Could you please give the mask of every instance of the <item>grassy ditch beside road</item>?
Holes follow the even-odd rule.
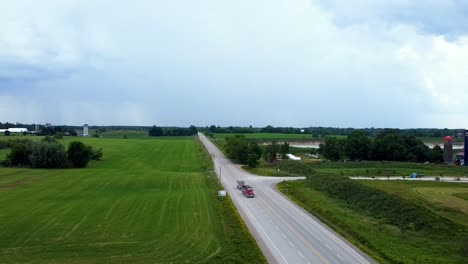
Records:
[[[377,188],[366,182],[354,181],[344,177],[319,174],[309,176],[308,180],[281,183],[278,188],[293,200],[368,253],[377,260],[384,263],[468,263],[468,229],[466,225],[468,215],[455,219],[443,213],[444,209],[443,205],[411,193],[415,183],[411,182],[405,182],[409,187],[402,191],[397,195],[382,187]],[[430,184],[432,189],[444,190],[444,188],[468,188],[464,186],[444,183],[428,182],[415,185]],[[384,182],[389,186],[400,183],[390,182]],[[445,209],[453,210],[453,208],[445,207]],[[372,183],[382,184],[373,180]],[[397,190],[398,186],[390,188]]]
[[[127,139],[81,138],[83,142],[106,151],[101,162],[92,162],[87,169],[53,169],[0,168],[0,249],[0,258],[3,263],[151,263],[155,262],[168,263],[198,262],[203,263],[240,263],[244,262],[265,263],[259,249],[247,231],[229,200],[218,200],[216,194],[218,182],[212,171],[209,159],[194,136],[180,139],[155,139],[151,140]],[[67,138],[59,141],[65,145],[76,138]]]
[[[325,173],[329,175],[342,176],[363,176],[367,177],[376,176],[405,176],[410,177],[411,174],[416,172],[428,176],[455,176],[468,177],[468,168],[461,166],[449,166],[441,164],[428,164],[416,163],[394,162],[365,161],[357,162],[319,162],[311,160],[307,161],[302,161],[282,160],[271,164],[263,161],[260,164],[257,168],[253,168],[245,167],[245,169],[252,173],[267,176],[290,176],[305,175],[310,172]]]

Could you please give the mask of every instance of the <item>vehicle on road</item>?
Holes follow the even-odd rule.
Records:
[[[248,198],[254,198],[255,196],[253,188],[250,186],[245,184],[245,181],[241,180],[238,180],[237,183],[237,188],[241,190],[244,196],[246,196]]]

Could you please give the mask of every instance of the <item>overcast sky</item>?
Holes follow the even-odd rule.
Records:
[[[0,0],[0,121],[32,123],[115,125],[243,125],[366,127],[422,127],[457,128],[468,127],[466,109],[468,98],[468,0],[276,0],[135,0],[131,1],[91,0],[68,1],[64,0]]]

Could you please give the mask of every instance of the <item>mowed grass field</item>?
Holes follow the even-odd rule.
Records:
[[[460,224],[468,226],[468,200],[462,197],[468,197],[468,184],[458,183],[422,182],[392,181],[362,181],[362,183],[367,185],[401,197],[405,199],[415,201],[431,210]]]
[[[365,251],[380,263],[409,263],[413,264],[426,263],[467,263],[468,257],[459,252],[459,238],[455,243],[451,236],[440,234],[430,234],[401,229],[369,214],[363,213],[351,208],[345,201],[332,198],[322,192],[310,187],[306,181],[287,181],[279,184],[279,189],[302,207],[319,218],[325,223],[344,236],[351,242]],[[362,181],[364,183],[389,192],[416,203],[422,205],[437,214],[464,225],[468,225],[468,215],[460,210],[468,205],[468,201],[464,200],[453,202],[454,196],[449,194],[453,192],[466,194],[468,185],[444,183],[428,182]]]
[[[217,180],[207,171],[211,170],[208,157],[194,136],[181,139],[157,139],[153,140],[84,138],[78,139],[94,147],[103,149],[104,157],[102,161],[92,162],[88,168],[51,170],[11,168],[0,168],[0,263],[212,263],[244,261],[247,256],[252,263],[261,263],[265,261],[254,241],[240,221],[229,200],[220,201],[216,198]],[[60,140],[65,145],[77,138]]]

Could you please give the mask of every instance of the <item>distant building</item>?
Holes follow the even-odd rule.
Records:
[[[452,142],[453,138],[449,136],[446,136],[444,139],[444,163],[449,164],[451,164],[453,161],[453,146]]]
[[[89,128],[88,124],[84,124],[83,129],[83,136],[85,137],[89,136]]]
[[[456,154],[456,160],[460,162],[460,164],[464,164],[464,152],[460,152]]]
[[[0,133],[4,133],[5,131],[9,131],[11,133],[21,133],[28,132],[28,129],[26,128],[9,128],[7,129],[0,129]]]

